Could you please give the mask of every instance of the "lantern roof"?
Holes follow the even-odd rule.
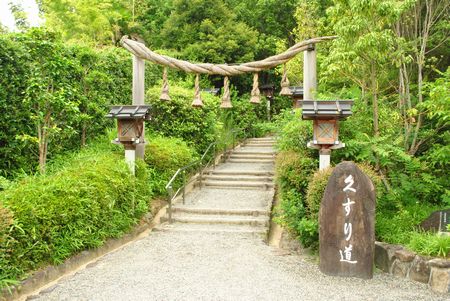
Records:
[[[150,105],[117,105],[116,106],[112,106],[111,105],[109,113],[105,116],[108,118],[127,119],[150,119],[150,115],[149,115],[151,107]]]
[[[206,88],[201,90],[204,92],[209,93],[215,96],[218,96],[220,92],[220,88]]]
[[[353,104],[353,100],[302,100],[302,119],[345,119],[353,114],[351,110]]]
[[[304,90],[303,86],[290,86],[289,89],[291,90],[292,96],[303,96],[304,94]]]

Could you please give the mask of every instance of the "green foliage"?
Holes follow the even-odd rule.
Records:
[[[135,25],[133,12],[138,7],[134,2],[119,0],[96,0],[92,1],[78,0],[40,0],[41,9],[45,12],[46,25],[50,28],[56,29],[63,33],[65,39],[74,42],[78,42],[90,43],[95,45],[116,44],[124,34],[132,30]]]
[[[254,52],[256,41],[257,32],[244,23],[236,21],[233,13],[222,1],[206,0],[197,0],[193,1],[183,0],[174,0],[174,9],[165,23],[161,34],[163,38],[163,47],[171,49],[175,49],[179,51],[183,58],[198,61],[205,61],[213,63],[235,63],[248,61],[254,59]]]
[[[398,210],[387,211],[385,210],[377,214],[376,225],[376,233],[377,239],[390,243],[397,244],[401,244],[406,246],[410,249],[420,254],[432,256],[440,256],[445,257],[449,254],[450,248],[450,237],[446,236],[440,236],[434,233],[424,232],[418,230],[418,225],[434,211],[438,209],[425,204],[418,203]]]
[[[165,186],[170,179],[178,169],[192,162],[198,158],[194,150],[189,147],[185,142],[178,138],[152,137],[151,136],[145,150],[145,161],[149,168],[153,170],[152,181],[155,193],[162,195],[166,194]]]
[[[109,152],[95,153],[86,151],[76,156],[61,170],[45,175],[23,178],[11,187],[0,193],[0,200],[13,214],[13,223],[9,233],[11,239],[6,245],[2,243],[2,254],[6,259],[0,261],[0,279],[12,279],[21,277],[26,272],[47,264],[59,263],[69,256],[83,249],[100,246],[108,237],[118,237],[135,224],[148,209],[151,193],[149,182],[149,175],[143,163],[138,162],[136,177],[131,176],[127,165],[121,160],[121,156]]]
[[[317,251],[319,247],[319,223],[316,219],[301,218],[296,226],[296,230],[298,234],[298,237],[303,246],[309,248],[314,251]]]
[[[334,168],[329,167],[329,168],[322,170],[317,171],[314,175],[309,184],[307,189],[305,201],[308,209],[308,214],[311,219],[318,222],[318,217],[321,203],[324,193],[326,187],[328,183],[329,178]]]
[[[125,50],[116,48],[93,49],[83,46],[68,46],[61,41],[57,34],[44,29],[33,29],[26,33],[0,35],[0,108],[5,114],[0,123],[0,174],[9,177],[19,172],[31,173],[36,171],[39,155],[39,145],[46,146],[49,159],[60,153],[79,148],[97,135],[102,134],[105,128],[112,126],[112,122],[104,117],[110,104],[125,104],[131,102],[131,58]],[[148,65],[146,78],[150,83],[154,73],[160,74],[159,68]],[[46,135],[47,139],[43,139],[42,133]]]
[[[255,137],[262,137],[266,136],[270,134],[274,134],[276,130],[276,126],[273,123],[269,122],[261,122],[253,125],[253,132]]]
[[[171,101],[162,101],[159,99],[160,95],[160,87],[155,87],[148,90],[147,95],[147,103],[152,104],[152,120],[149,124],[149,129],[153,132],[165,136],[180,138],[188,143],[188,145],[194,147],[198,153],[202,153],[211,142],[215,141],[215,136],[217,129],[217,118],[219,103],[218,98],[206,93],[202,93],[202,97],[204,105],[204,108],[193,108],[191,104],[194,96],[193,89],[188,89],[172,85],[170,88]]]
[[[410,235],[410,240],[407,246],[410,249],[424,255],[432,256],[436,256],[447,257],[450,252],[450,236],[445,235],[441,236],[431,233],[422,233],[412,232]]]
[[[312,154],[311,150],[308,150],[306,145],[312,138],[312,123],[308,121],[301,120],[301,110],[294,110],[294,113],[290,110],[285,110],[278,116],[275,122],[278,128],[278,139],[277,148],[280,150],[288,150],[297,151],[303,154]]]
[[[255,125],[263,121],[267,120],[267,109],[266,111],[267,100],[262,96],[260,104],[254,104],[250,103],[250,95],[246,94],[238,97],[235,92],[233,93],[232,100],[233,108],[225,110],[221,112],[222,116],[225,120],[229,118],[233,128],[241,130],[241,133],[249,133],[254,136],[256,136]]]

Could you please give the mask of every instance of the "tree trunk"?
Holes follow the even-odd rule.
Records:
[[[86,134],[87,128],[86,124],[83,123],[82,128],[81,142],[81,146],[84,147],[86,146]]]
[[[379,137],[379,120],[378,99],[378,87],[376,69],[376,68],[373,62],[371,69],[372,93],[373,117],[373,125],[374,137]]]

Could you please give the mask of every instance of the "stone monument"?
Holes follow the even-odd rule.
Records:
[[[374,228],[375,220],[375,204],[376,200],[375,189],[370,179],[352,162],[342,162],[336,166],[329,180],[322,200],[319,214],[320,270],[325,274],[333,276],[355,277],[369,279],[373,277],[373,265],[375,238]]]

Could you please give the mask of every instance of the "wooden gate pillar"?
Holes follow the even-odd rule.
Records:
[[[307,49],[304,53],[304,70],[303,79],[304,91],[304,95],[303,99],[307,100],[311,100],[315,99],[315,92],[317,89],[317,79],[316,52],[314,44],[310,44]]]
[[[145,105],[145,61],[142,59],[134,55],[133,58],[133,77],[132,86],[132,105]],[[145,147],[145,127],[142,131],[142,136],[138,138],[140,142],[136,146],[136,158],[144,159]]]

